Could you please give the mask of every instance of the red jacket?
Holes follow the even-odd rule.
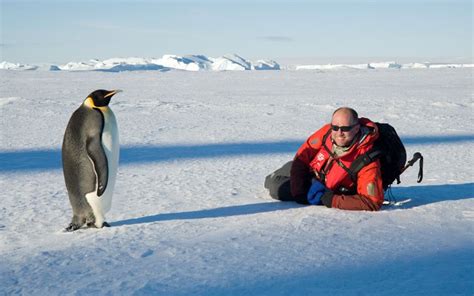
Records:
[[[365,118],[361,118],[359,121],[362,126],[368,127],[369,133],[361,139],[361,135],[356,135],[357,141],[348,151],[339,157],[333,158],[329,152],[322,145],[323,140],[326,135],[325,144],[328,149],[332,151],[332,141],[330,133],[330,124],[326,125],[310,136],[304,144],[300,147],[295,156],[291,170],[291,191],[293,196],[297,199],[305,199],[309,188],[311,185],[311,179],[316,178],[334,193],[329,201],[322,199],[326,206],[349,210],[379,210],[383,202],[384,196],[380,166],[380,162],[377,160],[365,166],[357,175],[357,180],[355,183],[346,171],[338,162],[342,162],[348,169],[352,162],[359,156],[370,150],[373,146],[374,142],[378,137],[378,129],[375,123]]]

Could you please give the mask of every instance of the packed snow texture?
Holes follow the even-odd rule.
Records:
[[[474,211],[473,158],[474,140],[472,68],[429,71],[380,69],[376,71],[286,71],[190,72],[184,71],[107,73],[100,72],[1,71],[0,109],[1,113],[0,181],[3,194],[0,209],[0,295],[473,295]],[[402,176],[402,183],[393,186],[392,193],[398,200],[412,199],[401,207],[385,206],[381,212],[356,212],[273,201],[263,187],[264,177],[289,160],[309,135],[329,120],[335,107],[353,106],[362,116],[394,125],[405,144],[409,156],[419,150],[425,157],[424,182],[417,185],[417,167],[408,169]],[[61,146],[63,134],[70,115],[94,89],[123,89],[110,102],[118,121],[121,143],[121,156],[112,208],[106,217],[112,228],[82,229],[72,233],[63,233],[72,216],[61,168]],[[203,57],[192,61],[176,59],[176,66],[207,63]]]
[[[257,70],[317,70],[321,71],[334,70],[344,70],[351,69],[356,70],[379,69],[428,69],[451,68],[472,68],[473,64],[463,63],[436,63],[426,62],[420,63],[416,62],[403,64],[400,64],[394,61],[384,62],[371,62],[360,64],[321,64],[299,65],[288,65],[283,67],[277,62],[273,60],[267,60],[261,59],[253,62],[236,54],[230,54],[216,58],[208,57],[204,55],[190,55],[182,56],[170,54],[166,54],[159,58],[143,58],[139,57],[123,58],[112,58],[104,60],[93,59],[88,61],[75,62],[71,62],[61,65],[49,65],[48,70],[53,71],[102,71],[107,72],[140,71],[148,70],[161,71],[177,70],[190,71],[234,71]],[[35,70],[41,68],[39,65],[31,65],[16,63],[10,63],[5,61],[0,64],[0,69],[11,70]]]

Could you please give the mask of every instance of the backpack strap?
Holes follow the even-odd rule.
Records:
[[[354,160],[349,168],[350,172],[349,174],[354,182],[358,181],[357,180],[357,175],[360,170],[367,165],[372,162],[376,160],[382,156],[382,151],[377,149],[372,149],[367,152],[361,155]]]

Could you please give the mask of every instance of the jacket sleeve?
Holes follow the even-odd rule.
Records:
[[[307,193],[311,184],[312,175],[310,172],[309,165],[296,156],[292,164],[290,178],[291,194],[294,200],[298,202],[298,203],[307,204]]]
[[[311,184],[311,180],[314,174],[311,170],[310,165],[311,162],[315,157],[321,146],[322,138],[324,135],[321,130],[319,130],[309,137],[300,147],[295,155],[291,169],[290,177],[291,193],[296,202],[307,204],[307,193]]]
[[[353,195],[333,194],[332,196],[327,194],[321,199],[326,206],[348,210],[359,210],[376,211],[380,209],[383,203],[384,196],[380,166],[379,160],[371,163],[364,167],[358,174],[357,189],[357,193]]]

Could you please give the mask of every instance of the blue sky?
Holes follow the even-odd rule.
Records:
[[[1,60],[24,63],[81,61],[96,58],[102,59],[114,57],[160,57],[164,54],[201,54],[216,57],[229,53],[236,53],[248,59],[267,58],[332,57],[405,57],[467,59],[472,59],[472,1],[455,0],[449,1],[385,1],[274,1],[266,0],[244,1],[91,1],[51,0],[47,1],[1,0]]]

